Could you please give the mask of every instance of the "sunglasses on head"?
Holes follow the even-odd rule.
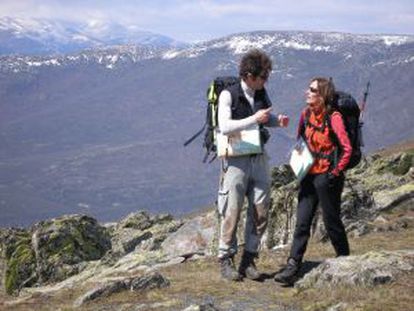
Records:
[[[309,91],[312,93],[318,94],[316,93],[318,93],[318,89],[317,88],[309,87]]]

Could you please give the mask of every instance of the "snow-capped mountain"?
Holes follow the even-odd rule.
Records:
[[[151,46],[159,48],[164,48],[186,46],[186,44],[165,36],[141,30],[134,26],[126,26],[115,22],[97,21],[92,21],[85,23],[79,23],[56,20],[11,18],[7,16],[0,19],[0,54],[16,54],[37,55],[58,54],[73,53],[88,48],[93,48],[106,46],[131,44]]]
[[[342,33],[336,33],[293,31],[260,31],[255,32],[236,34],[214,40],[198,44],[189,49],[184,49],[178,53],[169,55],[172,57],[193,57],[213,49],[227,49],[233,52],[233,54],[241,54],[252,48],[265,49],[263,50],[276,49],[288,49],[321,52],[339,52],[367,46],[387,47],[408,44],[414,42],[414,36],[406,35],[361,35]]]
[[[160,57],[166,50],[165,48],[152,46],[153,45],[120,45],[122,46],[99,47],[91,49],[87,49],[77,53],[64,55],[42,56],[32,56],[26,55],[22,56],[18,55],[0,56],[0,71],[11,72],[18,72],[31,71],[39,67],[62,66],[85,64],[90,64],[95,63],[103,66],[109,69],[112,69],[116,66],[120,66],[129,64],[152,58]]]
[[[0,63],[0,70],[23,71],[30,70],[30,67],[49,66],[59,66],[65,63],[86,62],[95,62],[110,69],[130,63],[136,63],[145,59],[156,58],[167,60],[176,59],[195,58],[216,52],[225,51],[234,57],[244,53],[251,48],[258,48],[282,56],[285,52],[298,51],[320,53],[328,55],[340,55],[344,61],[356,62],[355,58],[368,54],[375,55],[364,60],[369,62],[373,66],[380,66],[386,63],[412,62],[414,55],[411,48],[414,43],[414,35],[357,35],[341,33],[333,33],[286,31],[274,32],[268,31],[237,34],[214,40],[193,45],[179,46],[158,44],[151,44],[158,36],[145,38],[144,34],[136,34],[138,43],[127,45],[118,45],[90,48],[79,53],[73,53],[69,55],[54,56],[6,56],[1,59],[7,60]],[[100,25],[96,31],[95,38],[99,35],[114,43],[117,40],[108,33],[108,28]],[[222,63],[223,69],[233,62],[229,57],[228,64]],[[394,52],[401,50],[402,54]]]
[[[241,55],[249,48],[261,48],[271,56],[275,65],[267,85],[275,113],[284,112],[292,118],[288,129],[274,129],[267,149],[273,164],[284,162],[294,141],[297,121],[304,104],[304,91],[313,76],[332,77],[337,88],[351,93],[360,101],[367,81],[372,82],[364,122],[365,151],[369,151],[414,137],[412,122],[414,111],[414,36],[365,35],[306,32],[266,32],[237,34],[184,48],[166,48],[143,45],[125,45],[97,48],[61,56],[0,56],[0,208],[2,212],[0,224],[25,223],[63,213],[85,212],[97,216],[102,220],[113,220],[136,209],[147,209],[151,211],[181,213],[214,202],[217,188],[218,166],[201,164],[204,155],[200,138],[184,149],[181,144],[203,125],[205,114],[205,91],[211,80],[218,75],[237,75]]]

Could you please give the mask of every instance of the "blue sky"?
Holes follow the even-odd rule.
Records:
[[[0,16],[21,17],[55,18],[88,22],[99,20],[108,20],[127,25],[135,25],[141,29],[170,36],[176,39],[186,41],[198,41],[221,37],[233,33],[261,30],[294,30],[335,31],[356,33],[414,34],[414,0],[316,0],[310,1],[294,0],[290,1],[282,0],[253,0],[249,1],[229,0],[220,1],[198,0],[189,1],[179,0],[68,0],[0,0]]]

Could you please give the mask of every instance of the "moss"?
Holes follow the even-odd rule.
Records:
[[[53,257],[52,263],[63,262],[61,263],[74,264],[84,260],[92,260],[99,259],[106,252],[107,248],[96,241],[96,237],[89,233],[91,230],[91,222],[89,218],[83,218],[78,222],[74,219],[59,220],[54,223],[58,229],[50,234],[48,239],[47,244],[43,245],[47,257]],[[103,232],[102,236],[107,236],[109,242],[109,235],[105,234],[107,232]]]
[[[395,175],[405,175],[409,170],[413,163],[413,153],[406,153],[402,154],[399,162],[398,163],[398,164],[391,168],[391,172]]]
[[[413,164],[414,151],[410,150],[410,151],[397,154],[393,156],[384,158],[380,157],[373,161],[372,166],[375,173],[383,174],[388,172],[394,175],[398,176],[405,175]]]
[[[63,256],[67,258],[72,258],[70,259],[75,260],[75,252],[77,251],[76,247],[74,243],[75,239],[72,235],[68,235],[64,236],[58,234],[52,237],[51,235],[47,245],[44,245],[45,257],[50,259],[48,260],[53,263],[57,263],[61,258]]]
[[[12,294],[19,290],[23,283],[27,282],[29,286],[36,279],[34,278],[36,265],[35,253],[31,247],[31,238],[29,233],[20,233],[13,237],[6,247],[6,260],[5,283],[5,289],[8,294]]]
[[[38,241],[39,262],[37,271],[43,283],[59,281],[79,272],[83,266],[79,264],[85,261],[100,259],[110,247],[110,240],[106,230],[98,225],[96,220],[87,216],[71,215],[37,224],[35,228]]]

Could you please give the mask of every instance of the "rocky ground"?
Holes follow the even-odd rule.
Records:
[[[144,212],[138,212],[130,215],[118,223],[101,225],[93,218],[82,215],[69,215],[39,223],[27,229],[8,228],[0,230],[0,275],[2,282],[0,290],[0,310],[118,310],[301,310],[306,311],[329,310],[410,310],[414,302],[412,295],[414,286],[414,186],[413,149],[387,154],[377,154],[369,157],[347,175],[347,182],[343,197],[343,218],[350,240],[352,256],[336,259],[320,220],[314,221],[313,236],[298,280],[291,286],[283,286],[273,281],[273,275],[285,263],[294,224],[297,185],[289,169],[284,165],[273,170],[272,208],[269,217],[269,227],[262,242],[263,249],[257,265],[264,272],[261,282],[246,281],[238,283],[221,281],[215,257],[218,221],[214,208],[183,219],[174,219],[169,215],[150,215]],[[243,245],[242,234],[239,240]]]

